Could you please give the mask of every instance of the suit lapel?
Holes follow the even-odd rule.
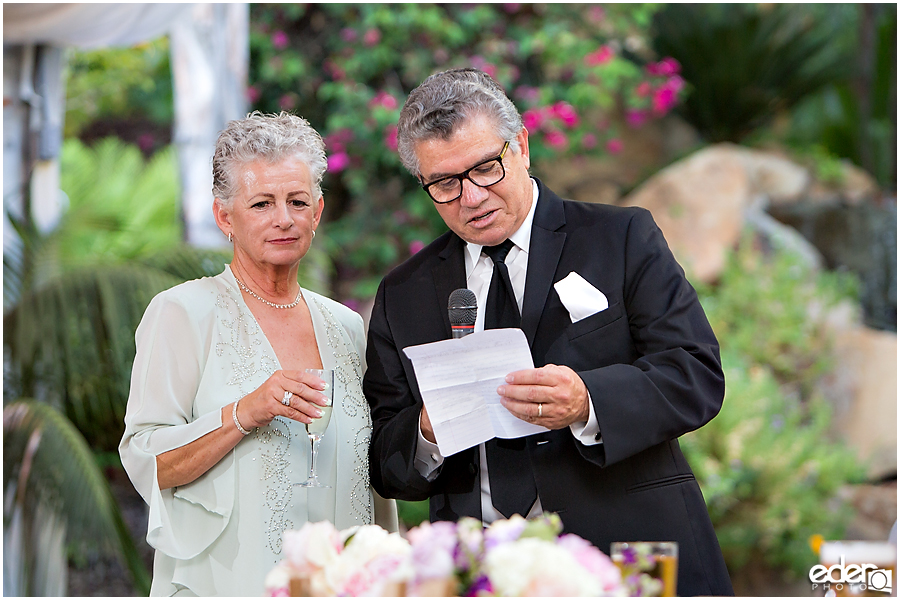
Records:
[[[539,189],[539,198],[532,227],[528,264],[523,302],[522,329],[526,335],[529,345],[533,344],[535,335],[553,280],[566,238],[566,234],[557,230],[566,224],[562,200],[536,179]]]
[[[465,270],[464,243],[456,234],[451,233],[446,246],[438,255],[439,261],[432,271],[437,297],[443,304],[440,311],[445,327],[447,338],[451,337],[452,331],[446,306],[450,295],[453,291],[467,286]]]

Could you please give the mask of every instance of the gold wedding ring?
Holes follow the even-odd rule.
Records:
[[[288,406],[290,406],[290,401],[293,395],[292,391],[285,390],[283,397],[281,401],[283,405]]]

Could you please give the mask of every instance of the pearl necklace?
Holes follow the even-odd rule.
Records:
[[[279,304],[273,303],[261,297],[250,289],[239,279],[235,275],[235,278],[241,289],[249,294],[253,297],[271,307],[278,309],[289,309],[298,305],[302,298],[302,290],[298,290],[297,298],[292,303],[286,304]]]

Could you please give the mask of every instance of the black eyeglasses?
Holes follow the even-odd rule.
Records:
[[[505,176],[505,170],[502,160],[511,142],[507,141],[499,155],[482,162],[459,174],[447,176],[430,183],[421,185],[435,203],[442,204],[449,203],[459,198],[462,193],[463,179],[467,179],[479,187],[488,187],[501,181]]]

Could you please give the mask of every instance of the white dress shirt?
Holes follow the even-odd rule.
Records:
[[[509,237],[514,244],[505,260],[516,298],[520,315],[522,311],[532,226],[538,199],[538,186],[532,178],[533,200],[528,215],[518,230]],[[493,261],[483,253],[481,245],[466,243],[465,264],[467,279],[467,287],[475,293],[478,307],[486,307],[488,291],[493,272]],[[424,438],[420,427],[415,463],[417,471],[429,480],[436,478],[444,459],[437,446]],[[482,518],[485,525],[505,517],[491,504],[490,485],[485,447],[482,443],[480,447],[481,498]],[[587,422],[574,423],[569,426],[572,433],[581,444],[588,445],[603,443],[598,439],[599,425],[589,396],[588,401],[590,414]],[[484,310],[478,310],[474,331],[479,332],[484,330]],[[539,495],[526,518],[543,514]]]

